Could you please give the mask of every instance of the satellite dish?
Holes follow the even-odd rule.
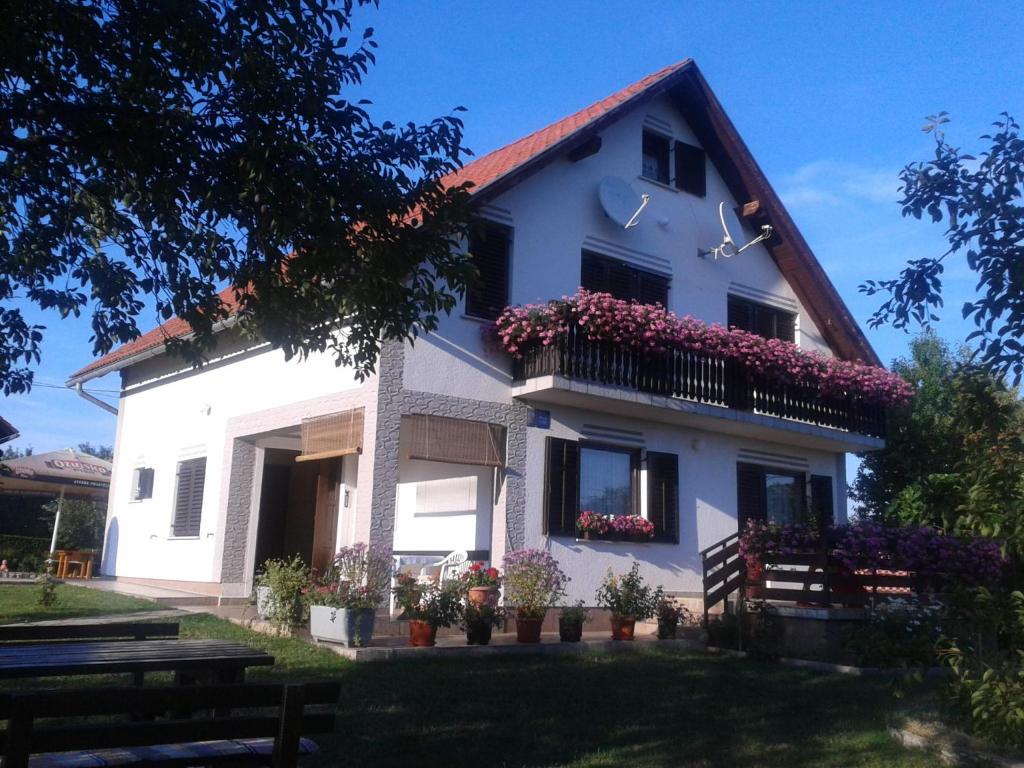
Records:
[[[598,189],[598,199],[607,216],[614,222],[625,229],[635,227],[639,220],[640,215],[650,201],[650,195],[646,194],[638,196],[631,186],[623,179],[618,177],[606,177],[600,181]]]
[[[737,255],[752,246],[770,238],[773,232],[771,225],[762,225],[760,235],[752,240],[742,245],[738,245],[736,237],[742,234],[743,230],[742,225],[731,206],[722,201],[719,205],[719,218],[722,230],[722,243],[708,251],[698,251],[698,255],[703,256],[712,255],[716,261],[719,257],[730,258]]]

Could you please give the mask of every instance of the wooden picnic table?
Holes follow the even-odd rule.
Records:
[[[24,678],[121,673],[131,673],[136,683],[141,685],[146,672],[171,671],[185,678],[203,678],[215,682],[243,682],[247,667],[273,665],[273,656],[246,646],[222,640],[201,639],[165,640],[37,643],[25,645],[0,646],[0,680]]]

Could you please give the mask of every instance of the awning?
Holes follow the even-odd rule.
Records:
[[[58,494],[63,490],[66,494],[102,498],[106,498],[109,487],[112,467],[110,462],[73,450],[64,450],[0,461],[0,491],[22,493],[28,492]]]
[[[301,424],[301,455],[296,457],[296,461],[311,461],[361,453],[363,441],[364,409],[362,407],[303,420]]]
[[[401,417],[401,458],[483,466],[504,467],[506,458],[506,430],[505,426],[484,422],[423,414],[414,414]]]
[[[9,422],[2,417],[0,417],[0,444],[7,442],[18,437],[20,432]]]

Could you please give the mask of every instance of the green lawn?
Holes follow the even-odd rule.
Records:
[[[334,676],[344,682],[335,735],[319,739],[324,751],[304,764],[309,766],[402,767],[431,763],[476,766],[601,768],[627,765],[639,768],[737,766],[823,766],[904,768],[934,765],[933,759],[898,748],[885,731],[886,719],[898,706],[886,682],[800,672],[771,663],[662,650],[633,654],[408,661],[358,665],[297,641],[259,636],[206,615],[183,619],[184,635],[224,637],[256,645],[275,655],[275,667],[252,670],[250,679],[309,679]]]
[[[900,705],[886,681],[812,674],[770,663],[684,652],[668,648],[628,654],[425,660],[356,664],[300,641],[257,634],[203,613],[181,618],[182,636],[226,638],[264,649],[275,656],[275,666],[250,670],[249,680],[286,680],[339,679],[343,685],[335,734],[317,738],[323,751],[302,763],[309,768],[403,768],[427,764],[521,768],[608,768],[627,765],[642,768],[784,767],[789,768],[910,768],[936,765],[933,757],[900,749],[886,733],[886,723]],[[10,681],[19,688],[30,686],[124,684],[124,679],[79,677],[62,680]]]
[[[46,608],[38,604],[39,586],[13,585],[0,585],[0,624],[8,623],[94,616],[99,615],[157,610],[161,607],[153,602],[114,593],[67,585],[56,585],[57,603]]]

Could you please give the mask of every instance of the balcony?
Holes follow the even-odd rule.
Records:
[[[885,434],[885,407],[864,401],[858,396],[838,397],[821,395],[814,387],[773,382],[732,362],[681,349],[655,353],[639,351],[609,342],[588,340],[584,331],[571,325],[566,333],[560,335],[548,346],[531,343],[513,363],[514,395],[526,400],[566,404],[656,419],[661,417],[649,407],[666,408],[680,415],[677,421],[695,426],[836,450],[868,450],[882,447]],[[596,399],[613,398],[626,405],[617,407],[602,406]],[[766,428],[804,436],[784,438]],[[708,422],[715,419],[735,424],[731,427]]]

